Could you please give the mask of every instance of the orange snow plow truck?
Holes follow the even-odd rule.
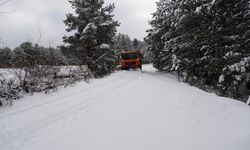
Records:
[[[131,68],[133,69],[140,68],[142,71],[142,55],[139,50],[131,50],[127,51],[122,51],[121,54],[121,69],[123,70],[127,70]]]

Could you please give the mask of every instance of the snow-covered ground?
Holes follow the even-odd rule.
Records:
[[[144,74],[139,71],[120,71],[109,76],[103,79],[98,79],[94,80],[89,84],[82,82],[73,87],[62,89],[59,92],[48,95],[39,94],[25,98],[19,101],[15,102],[13,107],[8,107],[0,108],[0,149],[3,150],[249,150],[250,146],[250,107],[245,104],[238,101],[226,98],[222,98],[212,94],[207,93],[183,83],[179,83],[174,76],[157,72],[151,65],[144,66]]]

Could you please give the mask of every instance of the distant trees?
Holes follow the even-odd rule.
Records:
[[[250,53],[249,49],[250,43],[249,38],[250,28],[248,25],[250,20],[249,11],[250,8],[248,0],[237,0],[233,1],[227,0],[210,0],[206,1],[202,0],[173,0],[169,1],[161,0],[157,4],[157,10],[154,14],[151,23],[152,29],[148,31],[147,41],[150,45],[150,50],[154,56],[153,60],[154,66],[160,70],[174,71],[178,71],[183,75],[184,81],[204,89],[211,87],[221,95],[241,99],[246,99],[249,91],[246,85],[250,82],[249,67],[249,61]]]
[[[4,48],[0,48],[0,68],[10,67],[9,66],[11,65],[10,61],[12,57],[12,53],[10,49],[6,47]]]
[[[25,42],[13,50],[7,47],[1,48],[0,49],[0,68],[9,68],[14,66],[19,67],[25,66],[27,67],[31,67],[37,65],[49,65],[53,66],[64,65],[68,64],[68,61],[62,53],[60,49],[55,48],[51,47],[47,48],[36,45],[38,44],[33,44],[29,42]]]
[[[124,51],[128,50],[139,49],[139,50],[146,51],[147,49],[148,45],[145,41],[141,41],[137,39],[136,38],[132,40],[129,36],[130,35],[124,34],[119,33],[115,38],[115,49],[119,51],[126,50]]]
[[[115,49],[119,51],[126,50],[134,49],[133,48],[132,41],[130,37],[126,34],[122,34],[120,32],[115,38]]]
[[[29,42],[25,42],[13,50],[12,55],[9,59],[9,62],[11,62],[11,67],[15,66],[16,67],[33,67],[37,65],[47,65],[54,66],[63,65],[67,64],[67,61],[61,52],[61,50],[59,49],[51,48],[53,47],[47,48],[43,47],[36,45],[38,44],[33,44]]]
[[[139,45],[139,41],[135,38],[133,41],[133,48],[136,49],[137,49]]]
[[[74,34],[70,36],[65,36],[64,41],[67,45],[66,50],[71,51],[79,61],[80,65],[87,65],[93,74],[97,77],[102,76],[109,73],[113,70],[115,66],[114,49],[114,39],[116,31],[116,27],[120,25],[118,22],[113,20],[113,16],[112,13],[114,9],[114,3],[104,7],[104,0],[73,0],[69,1],[75,11],[75,15],[73,14],[67,14],[67,19],[63,22],[68,26],[67,31],[70,32],[74,32]]]

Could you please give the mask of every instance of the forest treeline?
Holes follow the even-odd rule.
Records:
[[[30,42],[24,42],[14,49],[10,49],[9,47],[0,47],[0,68],[10,68],[15,67],[15,68],[31,66],[40,65],[58,66],[71,65],[71,66],[78,65],[85,65],[85,63],[81,63],[81,57],[76,57],[76,54],[74,54],[74,49],[69,49],[64,46],[52,47],[46,47],[40,46],[37,44]],[[145,60],[147,63],[151,61],[149,56],[147,59],[147,52],[148,44],[147,44],[143,41],[142,41],[135,39],[132,40],[127,34],[122,34],[120,33],[114,37],[115,44],[113,45],[114,57],[115,64],[118,65],[119,63],[120,52],[124,50],[139,49],[142,51],[146,58]]]

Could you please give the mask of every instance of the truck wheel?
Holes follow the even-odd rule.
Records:
[[[128,70],[128,68],[126,67],[122,67],[122,70]]]
[[[142,73],[142,65],[139,66],[139,67]]]

